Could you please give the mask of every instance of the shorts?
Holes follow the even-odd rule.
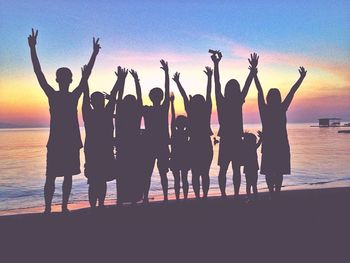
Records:
[[[233,165],[237,165],[241,166],[242,164],[243,147],[243,143],[242,139],[239,137],[237,138],[221,138],[220,140],[219,151],[218,164],[219,166],[224,165],[228,165],[231,161]]]
[[[68,149],[62,150],[64,149],[59,149],[47,148],[47,154],[46,177],[56,177],[69,176],[76,175],[81,173],[80,168],[80,148]]]

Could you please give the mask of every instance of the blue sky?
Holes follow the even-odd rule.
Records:
[[[0,0],[0,31],[2,38],[0,53],[0,92],[4,92],[10,86],[20,86],[25,82],[20,76],[32,76],[27,82],[34,85],[34,81],[26,39],[32,27],[39,29],[38,50],[41,62],[45,69],[51,76],[56,68],[63,65],[70,65],[78,74],[80,66],[86,63],[91,51],[91,37],[96,36],[101,38],[102,51],[96,65],[96,72],[100,74],[109,74],[115,68],[113,57],[124,63],[130,62],[133,67],[140,65],[141,73],[144,60],[154,55],[154,67],[159,70],[158,61],[162,55],[171,54],[170,58],[180,58],[186,70],[192,68],[196,70],[211,62],[207,52],[208,48],[221,49],[228,65],[234,65],[235,61],[241,61],[241,65],[246,69],[246,58],[250,52],[260,52],[262,64],[265,56],[271,58],[265,60],[265,67],[270,73],[269,77],[265,74],[267,85],[271,76],[279,75],[280,80],[270,85],[285,85],[284,79],[292,81],[298,76],[293,73],[300,64],[306,62],[305,66],[314,70],[315,84],[328,87],[330,92],[317,95],[325,97],[331,93],[330,84],[342,91],[337,95],[341,99],[350,86],[345,71],[350,68],[349,62],[350,54],[350,1],[175,1],[8,1]],[[134,53],[139,57],[141,61],[131,60],[129,55],[123,59],[122,55]],[[345,116],[348,109],[345,106],[333,113]],[[96,85],[105,85],[105,82],[92,79]],[[328,83],[327,80],[335,76],[337,83]],[[245,73],[237,72],[242,82]],[[175,67],[182,70],[180,61]],[[317,117],[316,113],[308,119]],[[340,68],[342,72],[334,72]],[[191,83],[188,79],[183,81]],[[345,103],[342,99],[340,105]]]

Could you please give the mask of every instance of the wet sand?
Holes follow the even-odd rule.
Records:
[[[103,210],[94,212],[89,209],[76,210],[67,215],[55,213],[49,216],[34,214],[7,216],[0,217],[1,258],[13,261],[24,259],[28,262],[43,262],[61,261],[68,262],[80,261],[113,262],[159,262],[234,262],[239,259],[250,262],[254,260],[265,262],[336,262],[348,260],[350,233],[350,187],[329,189],[286,191],[282,192],[278,201],[269,199],[267,193],[259,194],[259,201],[247,202],[243,195],[241,200],[235,200],[230,196],[226,201],[216,197],[212,197],[205,201],[170,202],[166,205],[161,202],[153,202],[146,206],[142,205],[118,207],[110,206]]]

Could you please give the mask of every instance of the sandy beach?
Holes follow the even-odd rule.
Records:
[[[334,188],[330,189],[283,191],[279,201],[269,200],[267,192],[260,194],[258,201],[248,203],[243,195],[239,201],[229,197],[226,201],[216,197],[212,197],[205,201],[189,200],[185,202],[170,201],[166,205],[161,202],[153,202],[146,206],[142,205],[117,207],[109,205],[105,210],[93,212],[89,209],[78,209],[66,215],[57,212],[47,216],[40,214],[17,215],[0,217],[0,229],[2,258],[16,259],[23,258],[27,260],[40,257],[47,262],[54,260],[69,260],[65,262],[86,260],[100,262],[109,262],[119,259],[123,262],[134,262],[141,259],[145,262],[170,262],[177,261],[184,262],[204,260],[206,262],[231,262],[238,258],[250,261],[256,258],[276,262],[314,262],[319,261],[339,262],[347,254],[350,234],[350,188]]]

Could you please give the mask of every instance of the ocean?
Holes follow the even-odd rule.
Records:
[[[48,128],[39,128],[35,129],[0,129],[0,214],[7,212],[19,213],[21,209],[31,212],[30,208],[40,208],[44,206],[43,188],[45,179],[46,153],[46,144],[49,132]],[[301,124],[288,124],[288,132],[291,149],[291,158],[292,173],[284,177],[284,189],[304,189],[326,187],[337,187],[350,186],[350,134],[338,133],[338,130],[347,128],[321,128],[311,127],[309,123]],[[71,206],[85,201],[87,207],[87,179],[81,174],[73,177],[73,186],[70,200]],[[214,145],[214,156],[210,172],[210,188],[209,195],[219,195],[219,189],[217,176],[219,171],[217,160],[219,145]],[[159,174],[156,168],[152,177],[150,197],[155,199],[160,197],[162,193]],[[108,203],[114,203],[116,196],[116,185],[114,181],[108,183],[107,196]],[[62,193],[61,188],[62,178],[57,178],[56,189],[53,204],[61,203]],[[227,178],[227,194],[233,194],[232,177],[232,171],[229,167]],[[264,175],[259,175],[258,186],[259,191],[267,191]],[[168,172],[170,198],[174,198],[173,179],[172,173]],[[262,127],[257,124],[247,124],[244,129],[254,133]],[[242,173],[241,193],[245,193],[245,179]],[[84,153],[81,149],[81,169],[83,172],[84,158]],[[214,134],[217,133],[218,126],[213,125]],[[83,140],[85,135],[82,127],[81,132]],[[194,193],[190,184],[190,195]],[[191,182],[191,174],[189,174],[189,182]],[[259,164],[260,162],[260,148],[259,151]]]

